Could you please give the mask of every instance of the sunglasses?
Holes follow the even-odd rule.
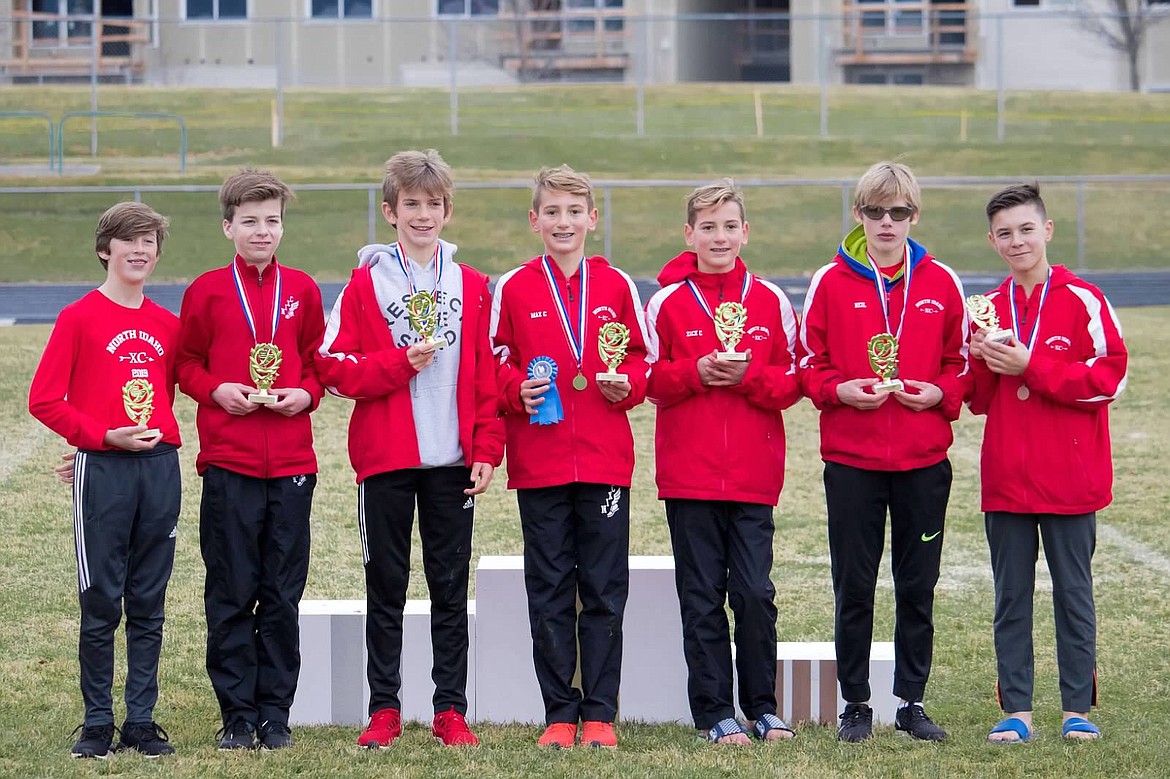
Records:
[[[912,207],[904,206],[886,208],[884,207],[872,205],[858,206],[858,210],[863,216],[875,221],[882,219],[887,213],[895,221],[904,221],[909,218],[915,213],[916,209]]]

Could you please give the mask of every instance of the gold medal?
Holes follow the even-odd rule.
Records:
[[[580,371],[573,380],[572,385],[575,390],[582,391],[587,388],[587,379]]]
[[[1016,394],[1020,401],[1027,401],[1030,396],[1030,391],[1028,387],[1022,384],[1018,389]]]

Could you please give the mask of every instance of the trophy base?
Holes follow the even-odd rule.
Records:
[[[248,394],[248,401],[255,404],[262,405],[273,405],[277,403],[279,399],[277,396],[264,392]]]
[[[876,394],[884,394],[904,390],[904,383],[897,379],[892,379],[879,382],[871,387],[872,391]]]
[[[986,331],[985,341],[989,341],[1001,344],[1006,344],[1011,340],[1013,335],[1010,330],[1003,329]]]
[[[599,381],[619,383],[628,383],[628,377],[624,374],[613,372],[598,372],[596,375],[596,380]]]
[[[136,440],[150,440],[160,435],[161,430],[153,428],[133,435],[132,438]]]
[[[727,351],[722,352],[717,352],[715,356],[717,360],[726,361],[747,361],[747,352]]]
[[[423,338],[417,344],[422,347],[428,347],[432,350],[441,349],[447,347],[447,342],[444,340],[437,340],[430,338]]]

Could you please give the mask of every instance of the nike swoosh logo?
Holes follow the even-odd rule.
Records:
[[[933,540],[941,534],[941,531],[937,531],[930,535],[923,533],[921,536],[921,542],[929,542]]]

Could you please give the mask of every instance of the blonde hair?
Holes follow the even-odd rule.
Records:
[[[920,210],[921,192],[918,182],[910,168],[903,164],[883,161],[872,165],[859,180],[854,191],[854,208],[869,205],[881,205],[900,199],[916,211]]]
[[[745,219],[744,197],[742,192],[736,185],[733,179],[729,177],[725,177],[715,182],[701,186],[692,191],[686,198],[687,224],[694,226],[696,217],[699,211],[718,207],[727,202],[735,202],[739,207],[741,222]]]
[[[576,171],[569,166],[564,164],[556,167],[542,167],[534,177],[532,211],[539,211],[542,196],[545,191],[557,191],[585,197],[588,210],[592,211],[595,207],[591,180],[587,174]]]
[[[244,169],[226,179],[219,192],[219,200],[224,220],[229,222],[233,220],[237,208],[244,203],[253,202],[261,202],[277,199],[281,201],[281,213],[283,217],[285,205],[295,197],[290,187],[270,172],[248,169]]]
[[[116,239],[129,241],[140,235],[154,233],[156,240],[157,254],[161,255],[163,242],[167,234],[168,218],[158,213],[144,203],[134,202],[121,202],[105,211],[99,219],[95,232],[95,251],[103,268],[108,268],[108,260],[101,257],[99,253],[109,253],[111,240]]]
[[[444,204],[444,213],[449,214],[451,210],[454,185],[451,169],[434,148],[423,151],[410,150],[397,153],[385,162],[385,174],[382,185],[383,201],[389,205],[393,212],[397,207],[399,194],[403,191],[421,191],[432,197],[442,197]]]

